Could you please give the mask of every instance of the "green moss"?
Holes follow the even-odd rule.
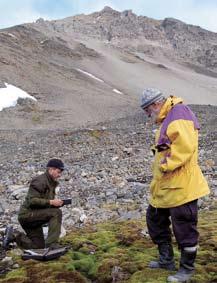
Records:
[[[111,249],[116,247],[117,245],[117,243],[115,242],[109,242],[111,243],[102,244],[101,246],[101,250],[104,252],[109,252]]]
[[[85,257],[79,260],[76,260],[74,263],[74,267],[75,265],[76,270],[78,270],[84,273],[85,274],[89,274],[92,270],[94,267],[96,260],[94,256],[89,256]]]
[[[113,278],[112,277],[112,270],[114,267],[119,265],[119,261],[117,259],[109,258],[111,259],[106,259],[102,260],[100,265],[98,269],[97,276],[98,281],[103,283],[103,282],[107,283],[108,282],[112,282]]]
[[[27,274],[25,268],[19,268],[21,269],[17,269],[12,271],[8,273],[4,279],[0,281],[1,282],[11,282],[18,283],[16,282],[25,283],[27,280]]]
[[[85,258],[86,257],[85,254],[84,254],[80,252],[72,252],[72,259],[75,260],[80,260]]]
[[[73,263],[71,262],[69,262],[66,266],[67,271],[75,271],[75,267]]]
[[[160,272],[155,270],[152,270],[148,272],[147,270],[143,271],[139,271],[133,274],[129,280],[126,282],[131,283],[156,283],[156,282],[160,283],[164,283],[166,282],[166,278],[168,275],[169,274],[162,270]]]
[[[72,283],[88,283],[88,280],[78,272],[75,271],[71,272],[63,271],[65,272],[61,272],[57,274],[56,275],[54,279],[55,281],[53,282],[63,283],[67,282]]]
[[[91,278],[95,277],[97,272],[98,266],[97,261],[95,255],[87,255],[80,252],[73,252],[71,258],[72,259],[67,265],[67,270],[72,270],[70,271],[76,270],[81,272],[81,273],[86,275]]]
[[[149,261],[158,258],[156,246],[151,242],[150,238],[144,238],[141,233],[146,221],[142,219],[137,221],[127,221],[119,223],[109,222],[104,223],[79,229],[73,229],[62,241],[73,248],[65,255],[56,260],[48,262],[26,261],[22,261],[19,257],[11,255],[14,259],[22,268],[8,273],[0,282],[4,282],[23,283],[30,282],[34,283],[38,282],[43,283],[62,282],[86,283],[92,281],[99,283],[109,283],[113,282],[122,283],[157,283],[166,282],[166,279],[170,272],[162,270],[151,270],[148,266]],[[217,210],[205,212],[201,212],[199,218],[200,246],[198,252],[196,263],[196,272],[192,279],[192,283],[217,282],[217,238],[216,234],[217,228]],[[174,248],[176,264],[178,266],[180,253],[174,240]]]

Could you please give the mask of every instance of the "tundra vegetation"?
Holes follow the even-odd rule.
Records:
[[[145,219],[120,222],[107,222],[81,228],[75,228],[62,239],[62,243],[70,247],[68,253],[56,260],[45,262],[41,262],[33,260],[23,261],[14,250],[8,251],[8,256],[12,256],[13,259],[20,267],[9,272],[0,278],[0,282],[27,283],[27,282],[36,283],[41,282],[52,283],[57,282],[86,283],[90,282],[101,283],[117,282],[122,283],[157,283],[165,282],[169,272],[162,270],[152,270],[147,267],[149,261],[157,258],[157,249],[152,243],[150,239],[144,232],[146,230],[145,223]],[[199,217],[200,244],[196,264],[196,272],[191,281],[195,283],[206,283],[217,282],[217,212],[215,203],[208,211],[201,211]],[[176,264],[178,265],[180,255],[174,239]]]

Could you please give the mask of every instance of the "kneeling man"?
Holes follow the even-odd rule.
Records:
[[[13,230],[12,226],[7,227],[3,244],[6,249],[11,242],[15,241],[20,248],[27,249],[34,249],[49,248],[54,249],[60,247],[58,243],[59,235],[60,237],[62,218],[62,212],[60,208],[63,204],[63,201],[59,199],[55,199],[55,190],[58,184],[57,180],[61,175],[64,169],[64,163],[59,159],[53,158],[47,164],[47,169],[45,173],[33,178],[30,184],[25,200],[21,206],[18,216],[18,220],[26,234],[19,232]],[[46,239],[44,239],[43,228],[43,224],[48,224],[48,235]]]

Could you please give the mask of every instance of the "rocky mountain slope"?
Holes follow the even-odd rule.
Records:
[[[167,18],[161,21],[156,20],[143,16],[138,16],[130,10],[120,12],[116,11],[109,7],[105,7],[102,11],[87,15],[79,15],[74,17],[70,17],[62,20],[49,22],[41,20],[38,20],[36,24],[30,25],[42,31],[47,30],[48,34],[52,32],[61,33],[66,33],[69,35],[75,36],[79,39],[83,37],[93,38],[109,42],[111,45],[123,48],[126,50],[151,55],[159,59],[163,57],[174,60],[194,66],[199,71],[212,74],[216,77],[217,65],[217,34],[203,29],[198,26],[193,26],[172,18]]]
[[[23,128],[36,129],[76,128],[127,116],[139,112],[138,108],[140,95],[144,87],[157,87],[163,90],[167,95],[172,94],[184,97],[187,103],[204,104],[217,104],[216,56],[217,34],[181,22],[174,19],[167,19],[159,21],[136,15],[130,11],[118,12],[106,6],[102,11],[87,15],[80,15],[56,21],[45,21],[41,18],[35,23],[21,25],[6,29],[0,30],[0,86],[7,82],[23,89],[38,100],[36,104],[23,103],[14,109],[6,109],[0,113],[0,129]]]

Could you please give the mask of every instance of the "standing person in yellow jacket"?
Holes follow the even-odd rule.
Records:
[[[181,251],[180,265],[177,273],[168,277],[168,282],[184,282],[190,279],[193,274],[195,269],[194,264],[196,258],[198,239],[199,234],[197,230],[198,212],[197,202],[199,198],[208,194],[210,190],[198,164],[198,136],[199,124],[196,117],[189,107],[184,104],[182,99],[174,96],[171,96],[166,99],[160,90],[149,88],[144,90],[142,97],[142,102],[141,106],[149,117],[154,118],[154,122],[160,126],[156,133],[155,142],[153,149],[155,156],[153,167],[153,179],[150,186],[151,194],[150,203],[146,214],[148,230],[151,238],[154,243],[158,245],[159,257],[158,261],[152,261],[149,265],[150,268],[163,268],[169,270],[175,270],[174,256],[171,241],[171,231],[170,227],[171,223],[176,240]]]

